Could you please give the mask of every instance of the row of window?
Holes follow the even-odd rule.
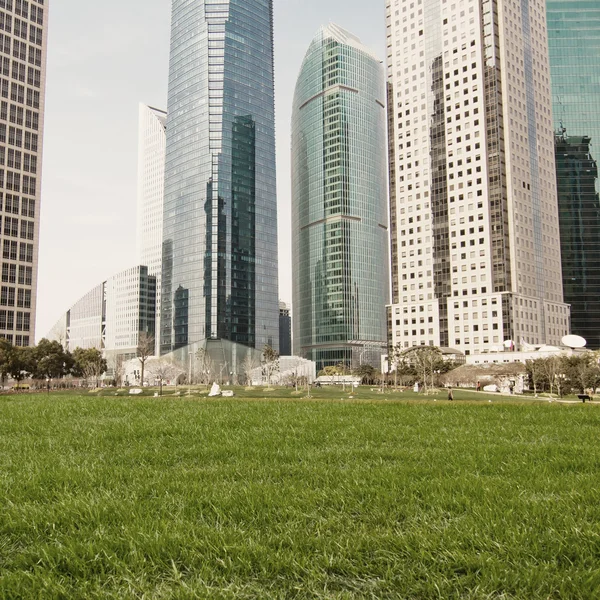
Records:
[[[31,314],[27,312],[6,310],[2,309],[0,312],[0,329],[7,330],[11,330],[15,329],[18,331],[23,331],[28,332],[30,329]]]
[[[9,167],[10,169],[23,170],[30,173],[37,174],[37,156],[26,153],[10,148],[6,149],[4,146],[0,146],[0,165]]]
[[[30,42],[31,43],[41,47],[43,42],[43,29],[33,24],[30,24],[17,18],[3,12],[0,12],[0,30],[5,31]]]
[[[29,66],[29,67],[17,61],[5,56],[6,57],[0,57],[0,73],[7,77],[11,77],[15,80],[17,80],[37,88],[41,88],[41,72],[39,69]],[[39,99],[39,90],[37,93]]]
[[[0,211],[4,210],[5,213],[14,214],[19,214],[19,208],[21,208],[21,216],[35,218],[35,199],[21,198],[18,196],[11,194],[0,192]]]
[[[2,263],[2,274],[1,278],[3,283],[17,283],[20,285],[32,285],[32,267],[30,266],[18,265],[6,263]],[[16,277],[18,272],[18,278]]]
[[[30,339],[28,335],[22,335],[4,334],[0,333],[0,338],[8,341],[9,343],[13,344],[13,339],[15,345],[21,347],[29,347],[29,339]]]
[[[10,126],[8,129],[8,139],[7,136],[7,127],[5,123],[0,123],[0,143],[5,143],[8,141],[9,144],[33,152],[37,152],[38,148],[38,134],[27,131],[23,131],[18,128]]]
[[[8,55],[36,66],[41,67],[42,63],[42,49],[27,44],[16,39],[12,39],[10,35],[0,33],[0,53]]]
[[[36,4],[43,6],[45,0],[0,0],[0,8],[3,8],[7,10],[14,11],[16,15],[26,18],[31,18],[31,20],[42,24],[43,20],[43,9]]]
[[[3,246],[2,250],[4,259],[13,260],[18,260],[22,262],[26,262],[33,263],[33,244],[23,242],[19,242],[11,240],[3,240]]]
[[[37,182],[36,177],[15,173],[11,171],[0,169],[0,188],[4,188],[4,189],[31,195],[35,195],[36,191],[36,184]]]
[[[0,305],[13,307],[16,306],[20,308],[31,308],[31,303],[32,291],[29,289],[16,288],[7,286],[0,286]]]

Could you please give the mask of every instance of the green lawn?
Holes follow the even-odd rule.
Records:
[[[560,599],[600,598],[600,406],[528,402],[457,391],[455,403],[416,398],[411,392],[384,397],[361,387],[356,401],[338,390],[318,390],[313,401],[294,399],[291,390],[246,392],[253,398],[209,401],[200,397],[135,398],[68,394],[0,396],[0,599],[92,598],[255,598]]]

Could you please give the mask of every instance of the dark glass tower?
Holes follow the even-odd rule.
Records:
[[[173,0],[166,149],[160,349],[163,354],[206,339],[222,339],[260,349],[267,344],[278,349],[277,217],[275,164],[272,0]]]
[[[600,214],[598,196],[600,189],[597,173],[598,144],[600,140],[600,3],[596,0],[547,0],[547,17],[553,104],[553,119],[556,132],[556,163],[564,292],[564,301],[571,304],[571,331],[586,338],[590,348],[600,349]]]
[[[565,301],[571,304],[571,332],[586,338],[589,348],[600,349],[600,199],[596,188],[598,180],[597,164],[590,153],[590,139],[586,137],[569,137],[564,133],[556,136],[556,163],[563,279],[563,285]]]

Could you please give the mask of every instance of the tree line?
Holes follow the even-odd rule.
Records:
[[[579,393],[583,394],[587,391],[594,392],[596,388],[600,387],[600,367],[598,363],[599,357],[598,352],[590,352],[569,356],[554,356],[526,361],[525,367],[529,380],[530,388],[535,393],[549,391],[551,395],[555,392],[560,396],[571,393]]]
[[[24,347],[15,346],[6,340],[0,340],[0,372],[3,381],[8,377],[12,378],[17,384],[28,378],[35,380],[59,380],[69,375],[98,383],[99,378],[107,369],[107,364],[100,350],[93,348],[77,348],[72,352],[64,349],[60,342],[43,338],[36,346]]]

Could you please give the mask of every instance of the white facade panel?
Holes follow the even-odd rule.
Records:
[[[389,342],[406,347],[426,344],[457,348],[466,353],[490,351],[508,341],[557,344],[569,328],[568,306],[562,303],[562,289],[545,16],[544,0],[459,0],[387,0],[388,51],[388,84],[392,242],[392,323]],[[414,315],[431,314],[434,323],[412,323]]]

